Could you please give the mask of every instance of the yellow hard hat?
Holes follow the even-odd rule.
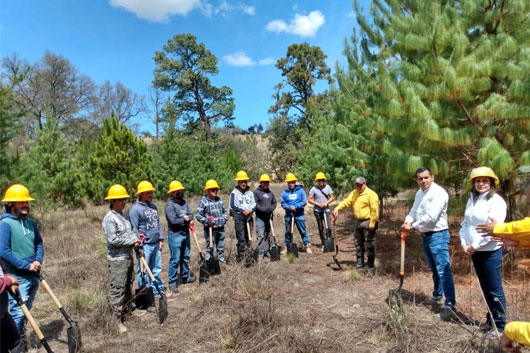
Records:
[[[316,175],[314,180],[316,181],[321,180],[327,180],[326,176],[325,176],[324,172],[318,172]]]
[[[486,177],[493,178],[495,182],[495,185],[498,185],[500,182],[499,178],[496,175],[492,169],[488,167],[480,167],[472,169],[469,179],[469,183],[473,185],[473,179],[479,177]]]
[[[249,178],[246,172],[242,170],[240,171],[238,171],[234,180],[239,181],[248,181],[249,179]]]
[[[219,189],[219,187],[216,181],[216,180],[211,179],[207,181],[206,182],[204,187],[204,191],[208,190],[209,189]]]
[[[145,180],[143,181],[142,181],[138,184],[136,193],[135,195],[137,196],[144,192],[153,191],[155,191],[156,190],[150,182]]]
[[[130,197],[127,192],[127,190],[123,186],[119,184],[115,184],[110,187],[108,191],[107,196],[106,195],[105,200],[130,198],[128,197]]]
[[[259,182],[267,181],[270,182],[271,180],[269,175],[267,174],[262,174],[259,179]]]
[[[29,190],[24,186],[20,184],[14,184],[6,190],[6,191],[5,195],[1,202],[12,202],[27,201],[31,201],[35,200],[30,196]]]
[[[176,180],[173,180],[170,184],[168,193],[171,193],[175,191],[183,190],[185,189],[181,182]]]
[[[297,181],[297,179],[294,173],[287,173],[285,178],[285,182]]]

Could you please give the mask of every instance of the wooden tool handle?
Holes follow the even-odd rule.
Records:
[[[197,249],[198,247],[198,251],[200,254],[201,250],[196,234],[194,230],[192,233],[192,234],[196,243]]]
[[[62,306],[60,302],[53,292],[52,291],[47,282],[43,279],[42,278],[41,283],[52,299],[57,307],[61,310]]]
[[[210,251],[213,255],[213,233],[211,225],[209,228],[209,232],[210,246]]]
[[[325,211],[323,214],[324,215],[323,219],[324,217],[325,228],[326,226],[326,232],[329,228],[327,219],[327,215]]]
[[[140,258],[141,266],[142,264],[148,274],[149,278],[150,278],[151,282],[155,282],[155,278],[150,269],[144,257],[142,255]]]
[[[44,335],[42,333],[33,317],[25,304],[21,304],[20,306],[23,312],[34,331],[38,338],[40,340],[44,339]]]
[[[294,235],[294,213],[292,213],[291,216],[291,227],[290,231],[292,238]],[[295,239],[290,239],[293,240]]]
[[[270,221],[271,232],[274,239],[275,239],[275,233],[272,219],[270,219],[269,223]]]
[[[252,242],[252,237],[250,227],[248,220],[246,222],[246,226],[249,238],[249,241]]]
[[[400,269],[400,275],[404,276],[404,268],[405,250],[405,242],[403,241],[401,241],[401,252]]]

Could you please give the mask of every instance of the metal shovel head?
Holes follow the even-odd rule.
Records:
[[[246,253],[245,260],[245,265],[246,267],[250,267],[254,265],[258,262],[259,256],[259,250],[257,249],[251,249]]]
[[[207,265],[205,261],[204,260],[201,264],[199,274],[199,283],[203,283],[208,281],[210,273],[209,272],[207,268]]]
[[[298,247],[295,243],[291,242],[289,243],[287,243],[287,253],[293,254],[296,257],[298,257]]]
[[[326,237],[325,241],[324,239],[324,245],[323,243],[324,248],[324,252],[331,252],[335,251],[335,247],[334,240],[332,237]]]
[[[281,250],[280,246],[279,246],[275,244],[270,249],[270,261],[280,261]]]
[[[206,261],[206,267],[208,272],[210,276],[217,275],[221,273],[220,264],[218,259],[212,256],[209,256],[211,257],[207,260]]]
[[[153,306],[155,302],[154,294],[152,288],[149,286],[144,286],[140,288],[135,290],[135,305],[137,309],[145,310],[148,308]]]
[[[168,311],[167,300],[165,294],[161,293],[161,296],[159,300],[158,311],[158,320],[160,324],[163,324],[166,319],[168,315]]]
[[[68,347],[68,352],[71,353],[77,353],[81,351],[82,344],[81,337],[81,333],[77,322],[71,320],[70,324],[71,326],[67,329]]]

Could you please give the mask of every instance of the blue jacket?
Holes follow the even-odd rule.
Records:
[[[164,240],[161,223],[158,212],[157,207],[152,203],[145,204],[137,200],[129,212],[130,221],[137,235],[141,233],[145,234],[145,238],[144,243],[151,244]]]
[[[0,257],[4,262],[8,266],[13,270],[20,271],[29,271],[33,261],[39,261],[42,265],[44,252],[42,238],[34,220],[29,218],[21,219],[6,212],[0,219]],[[19,221],[22,228],[30,229],[34,232],[35,256],[23,258],[19,258],[15,256],[12,250],[11,235],[11,226],[5,222],[1,221],[6,218],[8,218]]]
[[[295,215],[298,216],[304,214],[304,208],[307,203],[307,197],[302,185],[295,185],[295,187],[292,191],[288,188],[283,191],[281,198],[281,205],[285,210],[287,215],[291,213],[291,206],[294,206],[296,208]]]

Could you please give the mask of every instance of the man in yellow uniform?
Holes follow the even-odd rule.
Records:
[[[356,249],[357,261],[356,267],[361,268],[365,266],[364,259],[365,248],[367,253],[367,258],[366,267],[370,269],[374,268],[375,254],[375,233],[377,228],[379,216],[379,200],[378,196],[374,191],[367,187],[365,178],[361,176],[355,179],[356,189],[349,194],[349,196],[338,205],[333,212],[333,218],[336,219],[339,211],[345,208],[351,207],[354,215],[354,236]]]

